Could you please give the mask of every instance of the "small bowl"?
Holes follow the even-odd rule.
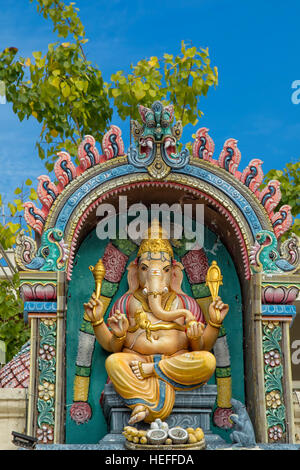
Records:
[[[150,429],[147,433],[147,437],[148,443],[149,443],[153,445],[159,445],[163,444],[166,440],[168,436],[168,433],[165,431],[161,429]]]
[[[177,427],[176,427],[169,429],[168,435],[172,440],[173,444],[183,444],[187,442],[189,437],[188,433],[185,429]]]

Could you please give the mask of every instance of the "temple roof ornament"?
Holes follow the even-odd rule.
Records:
[[[137,121],[132,121],[131,126],[131,131],[137,145],[131,145],[128,151],[128,161],[136,167],[146,168],[151,176],[158,179],[164,178],[172,169],[184,167],[189,161],[189,152],[186,148],[178,153],[178,142],[182,134],[182,125],[180,120],[171,128],[174,115],[174,110],[173,106],[163,106],[161,102],[155,101],[150,109],[140,105],[138,109],[143,123],[142,125]]]
[[[102,154],[97,149],[95,140],[91,135],[86,135],[78,148],[79,165],[75,164],[69,154],[64,151],[59,152],[54,168],[57,183],[52,182],[48,176],[43,175],[38,178],[38,197],[42,208],[36,207],[32,201],[24,203],[26,221],[40,237],[49,228],[56,228],[62,231],[71,256],[67,262],[68,276],[72,270],[72,265],[78,232],[90,212],[110,194],[137,187],[145,188],[151,186],[158,188],[162,187],[183,188],[188,186],[197,197],[202,197],[216,208],[229,221],[238,237],[245,269],[246,278],[250,277],[250,266],[249,255],[257,233],[263,230],[271,231],[277,241],[290,228],[293,222],[290,206],[284,205],[274,212],[281,199],[280,182],[272,179],[264,188],[260,189],[264,176],[261,159],[253,158],[243,170],[239,169],[241,154],[236,139],[230,138],[226,140],[219,155],[214,158],[215,145],[205,126],[196,131],[191,156],[186,148],[179,150],[182,127],[181,121],[174,122],[174,109],[172,105],[165,106],[157,100],[150,108],[139,105],[141,122],[131,121],[131,131],[135,141],[125,155],[121,129],[112,124],[102,141]],[[71,231],[66,235],[66,228]],[[245,236],[245,230],[250,234]]]

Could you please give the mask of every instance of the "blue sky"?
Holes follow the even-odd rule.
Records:
[[[99,66],[105,80],[109,80],[111,74],[118,70],[128,71],[129,65],[143,58],[154,56],[162,57],[165,52],[179,54],[181,40],[192,41],[194,46],[209,48],[212,65],[217,65],[219,72],[219,86],[209,91],[207,98],[203,98],[201,105],[204,115],[195,128],[189,126],[184,130],[183,141],[189,141],[193,132],[204,126],[210,129],[210,134],[215,142],[215,159],[219,155],[225,140],[230,137],[237,138],[242,155],[240,170],[253,158],[260,158],[264,163],[263,168],[265,173],[272,168],[282,169],[286,163],[300,160],[300,106],[292,103],[292,81],[300,80],[299,37],[300,2],[296,0],[287,2],[264,0],[154,0],[150,2],[139,0],[77,0],[77,4],[89,41],[85,47],[87,57]],[[0,191],[7,203],[13,196],[13,190],[28,178],[35,179],[46,172],[37,155],[35,144],[41,127],[33,118],[20,124],[9,104],[0,104]],[[46,52],[48,43],[57,41],[57,37],[52,31],[52,24],[36,13],[36,2],[31,3],[27,0],[0,0],[0,49],[15,45],[23,57],[30,57],[33,50]],[[129,141],[128,126],[115,115],[112,121],[122,128],[126,148]]]

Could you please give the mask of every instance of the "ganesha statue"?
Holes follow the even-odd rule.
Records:
[[[102,347],[110,353],[105,364],[108,375],[116,391],[132,411],[129,421],[130,425],[143,421],[150,423],[158,419],[165,420],[172,412],[176,390],[189,390],[200,387],[208,381],[215,371],[216,361],[211,351],[218,336],[220,328],[229,308],[218,295],[212,296],[212,301],[209,307],[209,319],[206,324],[204,316],[197,302],[182,291],[183,265],[174,259],[172,246],[158,222],[154,220],[142,241],[136,258],[128,267],[128,291],[115,302],[106,323],[104,319],[104,306],[96,292],[84,306],[85,313],[93,325],[95,336]]]

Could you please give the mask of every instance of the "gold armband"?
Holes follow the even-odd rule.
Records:
[[[93,327],[100,326],[104,321],[103,317],[102,319],[92,322],[91,323]]]
[[[210,320],[208,322],[209,326],[210,324],[213,328],[214,327],[219,329],[222,325],[222,323],[215,323]]]
[[[127,336],[126,332],[123,336],[119,337],[113,333],[114,338],[119,341],[125,340],[126,338],[126,334]]]

